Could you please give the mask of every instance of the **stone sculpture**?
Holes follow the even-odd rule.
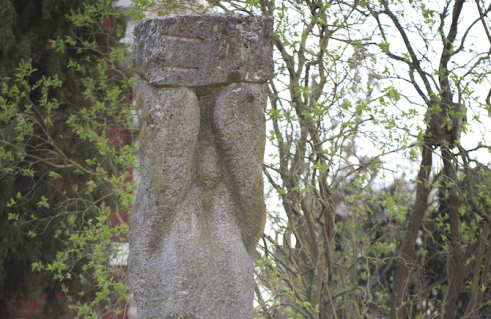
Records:
[[[273,68],[272,51],[272,18],[236,15],[178,16],[141,21],[135,29],[136,40],[133,47],[134,65],[139,77],[133,88],[141,128],[140,139],[140,155],[141,177],[130,222],[130,249],[129,262],[130,284],[138,306],[138,316],[143,319],[184,318],[252,318],[254,282],[251,258],[265,225],[265,208],[263,191],[262,166],[265,142],[265,117],[266,95],[264,83],[272,77]]]

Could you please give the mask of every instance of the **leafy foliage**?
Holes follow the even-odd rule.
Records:
[[[263,173],[269,182],[268,230],[261,239],[256,264],[256,318],[422,318],[487,317],[491,313],[490,176],[489,168],[491,93],[489,89],[490,3],[450,0],[434,3],[419,1],[325,1],[213,0],[199,8],[188,2],[134,0],[131,16],[139,20],[147,14],[160,15],[190,10],[272,15],[275,20],[275,79],[268,84],[270,106],[267,110],[269,146]],[[129,100],[131,77],[126,70],[127,47],[118,43],[123,27],[121,14],[109,1],[95,0],[73,5],[66,19],[54,20],[55,13],[65,17],[59,0],[3,2],[0,13],[5,22],[1,29],[2,91],[0,100],[2,193],[0,250],[15,261],[17,273],[2,264],[0,279],[10,278],[26,284],[1,295],[4,303],[28,295],[36,286],[55,295],[61,289],[78,317],[99,317],[108,312],[118,313],[118,301],[125,299],[128,288],[124,273],[109,263],[117,242],[126,240],[127,226],[123,215],[131,210],[131,198],[134,187],[129,170],[136,166],[132,107]],[[26,32],[14,32],[17,18],[35,9],[61,26],[40,28],[23,26]],[[12,52],[18,52],[16,60],[6,63]],[[30,264],[35,272],[20,271]]]
[[[42,291],[48,296],[44,312],[46,317],[58,317],[64,313],[66,302],[76,316],[98,318],[105,313],[119,313],[118,301],[125,299],[128,288],[124,270],[110,265],[111,256],[118,247],[118,242],[125,241],[127,232],[126,215],[130,208],[135,185],[131,178],[131,169],[135,167],[134,112],[131,102],[131,73],[127,70],[128,46],[119,42],[124,32],[125,20],[120,9],[113,8],[110,1],[94,1],[72,2],[69,6],[63,1],[25,1],[6,3],[5,8],[16,9],[9,31],[17,37],[3,43],[0,106],[0,119],[1,131],[0,150],[2,202],[0,213],[2,231],[0,246],[3,258],[0,269],[0,281],[3,287],[1,297],[3,316],[11,316],[18,306],[15,302],[38,296]]]

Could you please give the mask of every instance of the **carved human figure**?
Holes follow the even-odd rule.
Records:
[[[130,252],[129,261],[130,285],[137,302],[139,318],[252,318],[254,281],[251,257],[265,224],[265,207],[263,193],[262,166],[265,141],[265,117],[266,95],[264,84],[272,75],[272,19],[268,17],[249,17],[238,15],[207,15],[203,16],[179,16],[142,21],[135,29],[134,64],[140,79],[134,84],[134,94],[141,128],[140,139],[140,155],[141,177],[130,222]]]

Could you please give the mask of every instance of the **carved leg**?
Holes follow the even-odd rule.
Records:
[[[262,84],[236,84],[223,89],[219,94],[216,101],[213,117],[214,128],[218,139],[219,151],[226,169],[225,179],[228,187],[241,209],[235,213],[236,220],[241,230],[243,242],[251,258],[264,227],[266,211],[264,201],[262,171],[265,141],[265,117],[264,112],[267,96]]]
[[[161,251],[167,236],[171,233],[173,225],[187,195],[193,187],[195,145],[198,137],[200,118],[197,97],[192,91],[186,88],[158,88],[141,81],[134,84],[135,100],[138,106],[141,127],[140,140],[140,154],[141,180],[135,199],[135,211],[131,214],[130,225],[130,253],[128,263],[130,270],[130,282],[137,301],[142,299],[138,295],[144,295],[152,283],[148,282],[154,268],[158,269],[157,260],[161,260]]]

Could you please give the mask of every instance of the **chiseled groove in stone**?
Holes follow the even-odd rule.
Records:
[[[197,67],[189,67],[171,66],[166,66],[163,68],[168,69],[174,71],[197,71],[200,69]]]
[[[163,35],[163,38],[169,40],[181,41],[194,42],[203,42],[204,40],[203,38],[197,37],[176,36],[171,35]]]

